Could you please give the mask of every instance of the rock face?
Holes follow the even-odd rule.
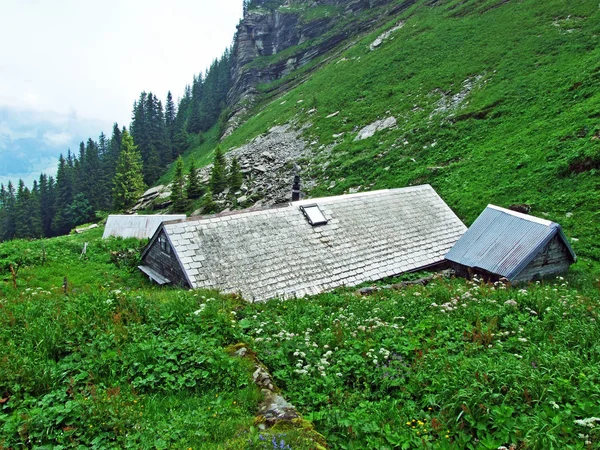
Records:
[[[363,140],[373,136],[376,132],[395,127],[397,125],[397,121],[395,117],[391,116],[388,118],[376,121],[368,125],[360,130],[354,141]]]
[[[266,134],[257,137],[245,145],[227,152],[225,156],[229,163],[233,157],[237,158],[244,176],[244,183],[239,192],[233,193],[237,199],[238,206],[245,207],[267,205],[289,202],[291,197],[293,179],[296,172],[302,175],[302,168],[296,162],[308,156],[312,150],[307,145],[299,136],[300,132],[287,125],[274,127]],[[224,208],[229,208],[233,206],[223,193],[214,198]],[[203,182],[208,182],[210,172],[212,165],[200,169],[200,177]],[[312,187],[311,181],[307,179],[302,179],[303,188],[307,189]]]
[[[245,15],[238,26],[233,48],[232,87],[228,95],[228,103],[232,110],[229,126],[224,135],[229,135],[240,123],[257,95],[256,85],[267,83],[281,78],[334,48],[349,37],[371,29],[382,21],[413,4],[415,0],[408,0],[400,4],[390,0],[305,0],[301,10],[297,1],[285,0],[255,0],[252,7]],[[306,19],[306,10],[316,7],[330,7],[320,16]],[[295,46],[298,48],[284,58],[272,58],[276,55]],[[358,14],[367,9],[376,10],[380,14],[370,14],[367,19]]]

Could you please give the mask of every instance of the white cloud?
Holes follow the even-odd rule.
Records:
[[[176,98],[183,94],[185,85],[191,83],[193,75],[205,70],[214,58],[219,57],[231,43],[242,8],[242,0],[222,0],[215,2],[204,0],[106,0],[102,2],[83,2],[79,0],[0,0],[0,41],[9,44],[0,46],[0,105],[57,112],[65,115],[75,109],[81,118],[93,118],[128,125],[131,117],[132,104],[142,90],[151,91],[163,99],[169,89]]]
[[[70,133],[62,131],[64,132],[48,132],[44,133],[43,138],[44,142],[48,145],[54,147],[65,146],[73,139],[73,135]]]

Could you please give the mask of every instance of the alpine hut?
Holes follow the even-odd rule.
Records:
[[[486,279],[497,280],[503,277],[515,284],[556,276],[567,272],[570,265],[576,261],[576,256],[559,224],[532,216],[489,204],[468,230],[449,251],[446,257],[458,275],[469,278],[476,274]]]
[[[163,223],[154,235],[143,253],[141,270],[160,284],[170,283],[188,288],[205,288],[240,294],[248,301],[263,301],[274,297],[287,298],[315,294],[341,286],[350,286],[444,263],[444,256],[467,228],[429,185],[420,186],[297,201],[269,209],[240,211]]]
[[[103,235],[103,239],[113,236],[116,237],[128,238],[147,239],[153,236],[160,224],[165,221],[169,221],[185,219],[187,215],[140,215],[135,214],[131,215],[109,215],[105,227]]]

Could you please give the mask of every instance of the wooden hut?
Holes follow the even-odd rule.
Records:
[[[505,278],[513,283],[521,283],[553,277],[567,272],[570,265],[576,261],[576,256],[559,224],[532,216],[489,204],[468,230],[449,251],[446,257],[459,276],[470,278],[476,274],[491,280]]]

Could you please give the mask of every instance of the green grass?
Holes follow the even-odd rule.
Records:
[[[598,290],[588,283],[586,289],[574,289],[565,281],[519,289],[453,280],[440,280],[423,287],[413,287],[398,291],[382,291],[375,296],[361,298],[343,291],[302,300],[250,305],[237,314],[254,347],[290,400],[311,419],[333,448],[353,449],[374,448],[497,448],[503,445],[534,449],[567,448],[595,448],[600,442],[600,434],[574,421],[600,415],[600,332],[597,325]]]
[[[519,448],[582,448],[600,443],[598,432],[575,422],[600,416],[600,333],[597,326],[599,303],[597,273],[578,263],[567,279],[520,289],[442,279],[399,291],[383,290],[370,297],[358,297],[346,289],[305,299],[254,304],[212,292],[165,289],[150,285],[134,268],[138,264],[140,241],[116,239],[100,240],[100,230],[39,241],[14,241],[0,245],[3,264],[20,261],[16,290],[4,265],[0,302],[0,448],[118,448],[271,449],[275,447],[313,449],[320,438],[309,429],[280,426],[263,432],[255,423],[260,395],[252,380],[250,361],[231,357],[227,348],[243,341],[269,369],[282,393],[324,435],[331,448],[493,448],[514,443]],[[70,283],[66,295],[62,285],[65,273]],[[88,242],[86,256],[80,259],[80,248]]]
[[[251,377],[253,366],[249,360],[231,357],[226,347],[244,339],[233,313],[241,301],[213,293],[162,289],[151,286],[136,269],[143,241],[116,239],[101,240],[102,228],[82,234],[37,241],[11,241],[0,245],[3,281],[0,290],[0,448],[169,448],[220,449],[262,448],[274,438],[295,444],[293,448],[312,448],[314,439],[302,430],[258,430],[254,425],[260,394]],[[15,289],[8,264],[19,267]],[[85,257],[79,257],[85,241],[88,245]],[[65,275],[69,281],[66,294],[62,285]]]

